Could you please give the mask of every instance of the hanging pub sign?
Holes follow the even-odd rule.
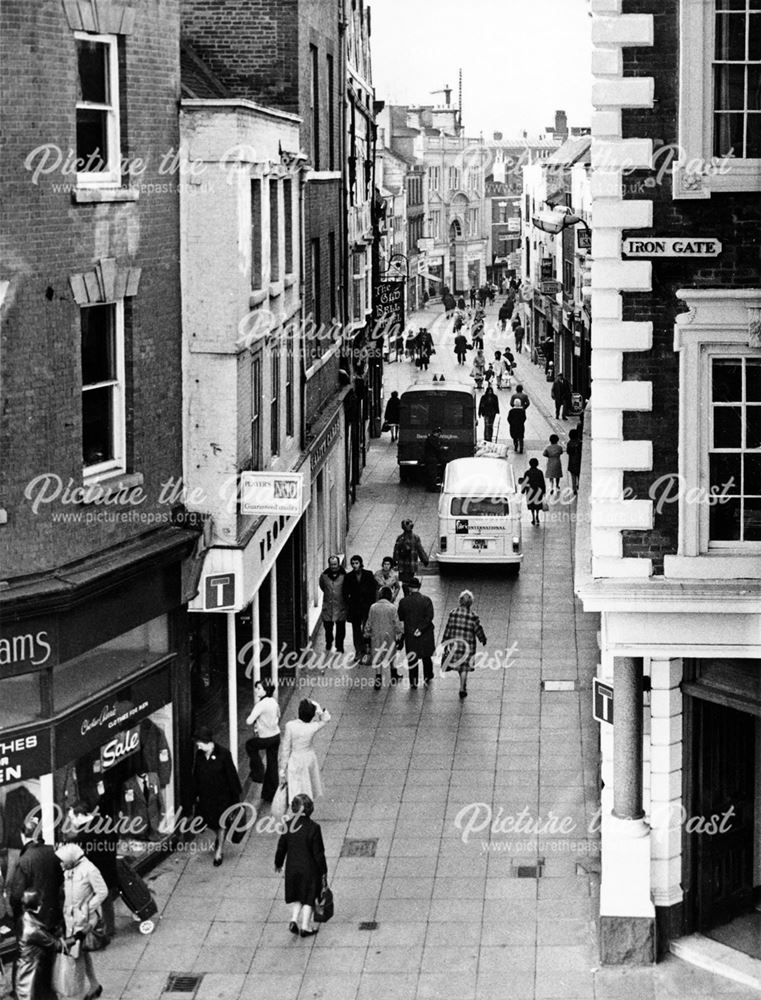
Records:
[[[591,230],[580,228],[576,230],[577,236],[577,250],[591,250],[592,240]]]
[[[20,735],[4,734],[0,737],[0,786],[37,777],[51,771],[51,751],[50,730],[48,728],[32,732],[27,731]]]
[[[670,258],[717,257],[722,253],[722,243],[714,238],[674,238],[654,237],[644,238],[640,237],[624,239],[622,248],[623,256],[639,258]]]
[[[554,261],[552,257],[546,257],[541,260],[540,278],[542,282],[553,279],[554,277]]]
[[[402,332],[405,323],[404,298],[405,281],[397,279],[378,282],[374,290],[373,313],[373,325],[376,335],[379,339],[395,332]]]

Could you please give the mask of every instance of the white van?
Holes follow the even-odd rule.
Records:
[[[485,457],[458,458],[447,464],[438,509],[439,531],[439,544],[436,558],[441,565],[453,564],[500,563],[513,565],[518,573],[523,557],[521,524],[522,508],[522,494],[517,490],[512,465],[503,458]]]

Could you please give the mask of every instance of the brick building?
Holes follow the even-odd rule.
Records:
[[[760,58],[757,3],[688,0],[592,0],[594,49],[593,200],[591,461],[586,467],[592,525],[580,525],[577,587],[586,609],[602,614],[600,675],[614,686],[614,726],[602,723],[603,791],[601,922],[602,957],[605,962],[650,962],[670,946],[716,969],[739,966],[718,942],[737,947],[758,933],[757,895],[761,879],[761,739],[759,735],[761,656],[761,148],[757,84]]]
[[[3,94],[1,335],[0,500],[0,737],[4,750],[0,802],[5,860],[12,865],[19,842],[19,819],[38,801],[47,838],[53,838],[54,804],[64,808],[78,798],[114,811],[151,797],[153,821],[121,849],[139,860],[151,855],[171,828],[171,813],[187,793],[184,747],[190,737],[190,692],[193,682],[184,651],[186,611],[182,570],[197,536],[179,523],[171,490],[181,477],[181,324],[179,282],[179,207],[173,163],[178,148],[179,4],[170,0],[148,0],[136,6],[124,2],[31,4],[11,1],[0,11],[0,82]],[[137,773],[147,777],[136,793]]]

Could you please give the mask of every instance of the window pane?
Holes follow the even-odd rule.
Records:
[[[745,153],[746,157],[754,159],[761,158],[761,115],[758,111],[754,113],[749,113],[747,117],[747,135]],[[761,99],[757,96],[754,103],[758,104]]]
[[[116,379],[114,312],[113,304],[83,308],[81,312],[81,336],[82,380],[83,386]]]
[[[751,406],[746,408],[746,448],[751,449],[761,448],[761,407],[757,406]]]
[[[749,17],[749,47],[748,56],[751,61],[761,60],[761,14],[751,14]]]
[[[744,470],[743,491],[745,496],[756,496],[761,497],[761,454],[753,454],[744,456]]]
[[[110,103],[108,80],[109,47],[105,43],[78,39],[77,45],[79,86],[78,101],[105,104]]]
[[[729,496],[738,496],[740,492],[740,455],[717,455],[710,455],[710,485],[713,493],[719,493]]]
[[[716,5],[717,11],[745,11],[746,7],[746,0],[717,0]]]
[[[742,402],[742,363],[737,359],[714,359],[712,370],[712,384],[713,392],[712,397],[715,402]]]
[[[113,439],[114,434],[112,404],[113,389],[109,387],[84,391],[82,398],[82,428],[83,460],[85,468],[114,458]]]
[[[463,514],[471,516],[499,516],[504,517],[509,515],[508,501],[504,499],[486,498],[479,499],[466,499],[463,503]]]
[[[740,540],[740,501],[738,499],[724,502],[710,508],[709,525],[710,536],[712,541],[735,541]]]
[[[747,68],[748,77],[746,106],[748,110],[758,112],[761,108],[761,65],[749,65]],[[750,137],[750,131],[753,126],[752,120],[749,120],[749,139]],[[758,120],[754,125],[758,126]]]
[[[714,434],[713,447],[718,449],[737,448],[742,447],[742,410],[738,407],[718,406],[713,409],[714,423]]]
[[[745,109],[745,66],[725,65],[719,65],[714,68],[715,90],[715,109],[720,110]]]
[[[77,167],[80,171],[97,172],[105,170],[107,166],[108,149],[107,130],[108,112],[94,109],[77,108],[76,115]]]
[[[744,541],[753,542],[761,541],[761,499],[746,500],[744,505],[743,534]]]
[[[745,371],[746,382],[745,385],[745,397],[748,402],[761,402],[761,358],[749,358],[746,360]]]
[[[744,14],[719,14],[716,20],[716,42],[715,57],[717,61],[743,61],[745,57],[745,44],[746,40],[745,29],[746,20]]]

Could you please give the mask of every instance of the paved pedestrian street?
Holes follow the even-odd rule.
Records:
[[[326,791],[313,816],[322,825],[337,913],[313,939],[301,940],[288,932],[282,877],[272,868],[277,836],[261,823],[227,852],[221,869],[212,868],[208,837],[169,857],[150,875],[163,915],[153,936],[141,937],[122,908],[118,938],[95,958],[108,997],[149,1000],[163,996],[170,973],[201,976],[197,1000],[276,997],[280,1000],[503,1000],[593,1000],[752,995],[749,991],[670,958],[652,969],[598,969],[595,915],[598,911],[598,728],[591,715],[591,679],[597,666],[597,617],[583,614],[573,592],[575,504],[555,504],[539,529],[524,518],[525,559],[519,577],[475,568],[442,578],[433,564],[422,574],[423,590],[434,602],[438,635],[463,586],[471,589],[488,638],[486,660],[470,677],[468,699],[457,699],[457,676],[436,676],[430,689],[411,690],[406,683],[373,691],[371,667],[303,671],[285,717],[292,719],[299,696],[310,695],[331,711],[332,720],[316,739]],[[358,551],[373,571],[390,552],[404,516],[411,516],[427,550],[434,549],[437,499],[419,484],[399,485],[395,451],[386,436],[372,442],[351,522],[346,556]],[[575,421],[554,421],[544,371],[518,355],[518,374],[530,397],[525,454],[515,460],[519,475],[555,429],[562,435]],[[431,309],[411,317],[410,326],[432,325],[437,351],[428,374],[456,378],[451,331]],[[404,361],[386,365],[386,394],[411,382],[414,366]],[[487,357],[509,340],[486,341]],[[507,440],[503,417],[498,437]]]

